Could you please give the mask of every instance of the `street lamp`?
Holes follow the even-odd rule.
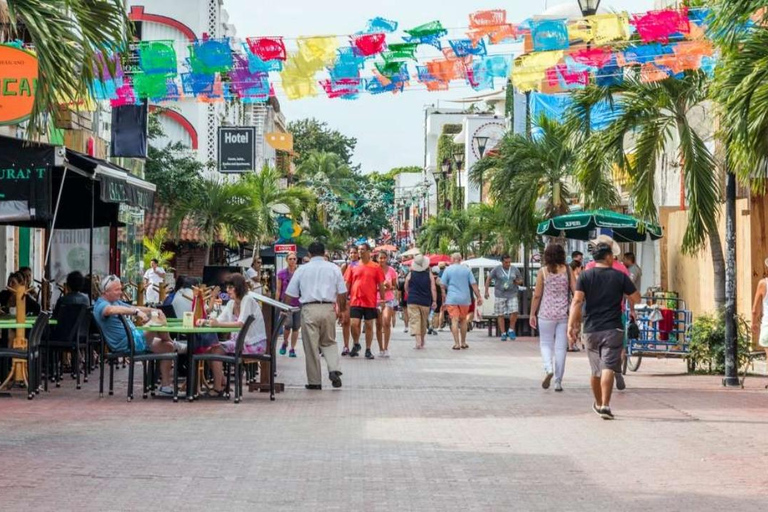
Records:
[[[480,159],[483,158],[486,150],[488,141],[489,141],[490,137],[486,136],[477,136],[473,138],[477,144]]]
[[[449,159],[445,159],[441,165],[440,180],[443,184],[443,208],[447,210],[448,200],[447,196],[448,194],[448,180],[451,175],[451,164]],[[440,183],[438,183],[438,204],[439,202],[440,196],[439,192],[440,188]]]
[[[464,160],[464,151],[462,150],[458,150],[454,155],[454,161],[456,165],[457,171],[461,171],[463,166]]]
[[[578,3],[583,16],[591,16],[596,14],[600,6],[601,0],[578,0]]]

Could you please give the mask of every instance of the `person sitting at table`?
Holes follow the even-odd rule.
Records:
[[[66,293],[59,298],[54,308],[53,318],[58,318],[61,307],[65,305],[82,305],[87,307],[90,306],[90,301],[87,295],[81,292],[85,279],[81,272],[77,271],[73,271],[67,275],[66,282]]]
[[[230,300],[220,314],[205,321],[206,325],[213,327],[223,327],[242,328],[248,316],[253,315],[255,319],[246,335],[243,350],[243,354],[262,354],[266,352],[267,346],[267,340],[266,327],[261,308],[257,300],[248,293],[248,286],[245,278],[240,274],[231,274],[226,283],[226,290]],[[208,395],[220,397],[224,395],[225,378],[223,372],[223,366],[221,362],[211,362],[211,368],[214,376],[213,389]],[[236,332],[231,334],[230,338],[211,347],[209,352],[222,354],[235,352],[237,338],[240,333]]]
[[[123,286],[118,276],[110,275],[103,279],[100,286],[101,294],[94,305],[93,316],[102,329],[107,344],[112,351],[119,352],[129,352],[127,333],[117,315],[124,315],[132,332],[136,352],[166,353],[176,351],[183,353],[187,345],[172,341],[168,333],[153,333],[154,337],[150,340],[145,339],[145,333],[137,329],[130,317],[136,317],[146,323],[155,311],[160,319],[164,319],[163,312],[154,309],[145,307],[139,308],[121,301]],[[171,375],[172,361],[160,361],[161,385],[159,392],[164,395],[172,396]]]
[[[173,290],[167,294],[162,304],[163,306],[167,306],[172,305],[174,299],[177,293],[184,287],[187,280],[186,276],[178,275],[176,278]]]
[[[10,313],[11,309],[16,307],[16,298],[15,293],[11,290],[19,286],[27,286],[25,276],[20,272],[15,272],[10,274],[7,283],[7,289],[0,291],[0,310],[6,313]],[[39,315],[41,311],[39,303],[26,293],[25,297],[26,315]]]

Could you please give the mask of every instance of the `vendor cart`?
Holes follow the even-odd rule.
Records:
[[[692,312],[688,310],[684,301],[673,294],[665,293],[657,293],[642,297],[641,302],[635,306],[634,311],[639,333],[636,337],[630,336],[629,321],[625,328],[625,339],[626,355],[621,372],[625,374],[628,367],[631,371],[638,371],[643,357],[670,358],[688,358],[690,350],[692,318]]]

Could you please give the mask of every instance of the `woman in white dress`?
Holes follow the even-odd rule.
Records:
[[[764,278],[759,283],[755,295],[752,312],[752,323],[753,339],[758,340],[758,344],[766,351],[766,355],[768,358],[768,278]],[[763,263],[768,267],[768,259]]]

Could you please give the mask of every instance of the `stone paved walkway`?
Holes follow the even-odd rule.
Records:
[[[409,338],[397,329],[389,360],[343,359],[344,388],[314,392],[303,390],[303,359],[281,358],[279,378],[288,390],[270,404],[267,395],[249,394],[241,405],[211,400],[176,404],[164,399],[124,401],[126,370],[119,371],[115,397],[98,399],[96,378],[78,392],[71,381],[29,403],[20,394],[0,399],[0,510],[70,511],[145,510],[457,511],[514,510],[568,511],[591,510],[765,510],[768,476],[768,392],[763,389],[766,379],[748,378],[745,390],[724,390],[716,377],[684,376],[684,363],[673,360],[644,360],[640,371],[627,377],[628,389],[614,396],[615,422],[603,421],[591,412],[587,362],[584,354],[569,355],[563,394],[542,390],[538,346],[534,340],[500,343],[477,331],[470,334],[470,350],[452,352],[448,332],[429,338],[426,351],[412,351]]]

